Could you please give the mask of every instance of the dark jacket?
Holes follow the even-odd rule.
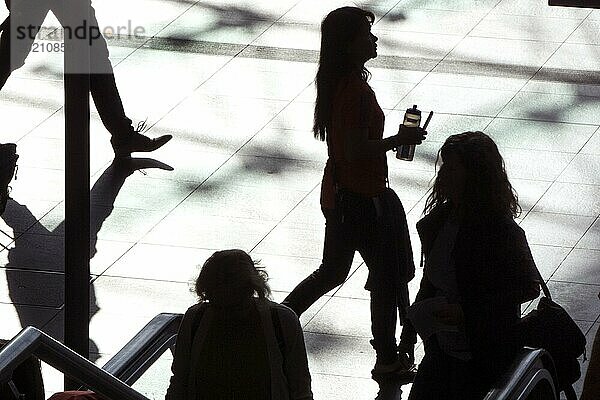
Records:
[[[462,220],[451,256],[455,262],[457,284],[460,297],[460,304],[463,310],[466,334],[477,370],[481,372],[481,379],[493,381],[510,363],[519,347],[516,326],[520,318],[520,308],[522,303],[536,298],[539,294],[539,287],[535,273],[535,265],[523,230],[508,216],[490,216],[478,215],[468,219]],[[440,230],[448,218],[450,207],[446,204],[436,208],[417,223],[417,230],[421,239],[423,256],[427,257]],[[435,296],[435,289],[424,273],[416,301]]]

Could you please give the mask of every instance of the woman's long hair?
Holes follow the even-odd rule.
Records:
[[[356,7],[342,7],[330,12],[324,19],[321,25],[321,44],[318,69],[315,80],[317,92],[314,115],[313,133],[315,138],[324,141],[331,123],[332,104],[335,93],[341,78],[357,68],[352,62],[347,51],[347,47],[356,36],[365,21],[371,24],[375,21],[374,14]],[[363,66],[359,72],[361,77],[365,82],[370,76],[369,71]]]
[[[243,250],[233,249],[214,252],[204,263],[195,284],[195,291],[201,301],[207,300],[215,305],[228,305],[238,303],[255,295],[261,299],[267,298],[271,292],[267,283],[268,277],[267,272],[256,266],[256,262]]]
[[[521,211],[518,201],[518,196],[509,181],[506,173],[504,161],[494,141],[481,131],[470,132],[449,136],[437,154],[436,166],[441,155],[442,161],[450,154],[457,156],[467,172],[462,202],[462,206],[467,215],[509,215],[516,218]],[[443,189],[445,185],[443,174],[438,173],[431,192],[426,201],[424,213],[426,214],[438,206],[451,200]]]

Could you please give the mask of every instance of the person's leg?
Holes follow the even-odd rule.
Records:
[[[14,176],[18,157],[16,153],[16,144],[12,143],[4,144],[0,143],[0,216],[4,213],[9,196],[9,185]]]
[[[310,307],[313,303],[330,290],[344,282],[348,275],[350,270],[354,254],[354,250],[351,239],[346,224],[342,223],[340,217],[334,212],[326,214],[326,222],[325,237],[322,263],[320,267],[305,279],[286,297],[282,303],[289,307],[299,316]]]
[[[35,37],[49,10],[49,5],[47,1],[43,0],[13,0],[10,9],[10,15],[5,19],[1,25],[0,42],[0,90],[2,89],[12,72],[24,65],[25,60],[30,52],[31,46],[34,41]]]
[[[401,366],[394,365],[398,360],[398,356],[395,338],[399,296],[397,277],[398,261],[395,237],[390,228],[391,222],[375,217],[371,219],[363,221],[362,238],[359,251],[369,270],[369,274],[365,288],[370,291],[371,301],[371,326],[373,337],[372,343],[377,355],[377,360],[373,373],[387,372],[387,366],[394,368]]]
[[[374,373],[381,369],[381,363],[388,364],[390,359],[397,358],[398,372],[403,371],[409,373],[414,363],[414,344],[416,340],[416,331],[409,329],[403,330],[400,344],[391,355],[390,346],[395,344],[395,329],[398,315],[402,324],[406,323],[406,308],[410,304],[407,280],[411,279],[414,274],[414,268],[412,251],[403,206],[393,191],[389,190],[372,200],[375,211],[371,217],[364,220],[363,239],[360,252],[369,268],[369,275],[365,288],[371,292],[373,345],[378,354],[378,361],[375,366]],[[407,379],[414,376],[414,372],[406,375]]]
[[[12,71],[11,65],[10,52],[10,14],[2,23],[0,26],[0,82],[0,90],[2,89],[9,77]]]
[[[74,12],[76,8],[66,9],[62,6],[62,0],[54,0],[53,11],[63,26],[68,26],[72,27],[83,26],[84,21],[89,33],[91,70],[90,79],[90,91],[99,115],[104,125],[111,135],[111,143],[117,157],[128,156],[133,152],[146,152],[156,150],[171,139],[172,135],[164,135],[155,139],[151,139],[141,134],[142,128],[136,130],[132,125],[132,121],[126,116],[122,102],[116,83],[106,41],[102,35],[91,2],[87,0],[89,16],[85,17]]]
[[[389,287],[381,287],[370,291],[371,327],[373,337],[372,344],[377,354],[376,371],[378,366],[394,364],[398,359],[395,334],[396,328],[396,296],[393,288]]]

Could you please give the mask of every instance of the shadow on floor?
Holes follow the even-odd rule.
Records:
[[[8,253],[8,263],[5,267],[8,291],[11,302],[15,305],[21,326],[36,326],[57,339],[63,341],[63,328],[61,311],[64,306],[64,220],[52,230],[46,228],[31,212],[26,206],[10,198],[6,210],[2,217],[8,226],[15,232],[25,232],[16,237]],[[98,234],[103,223],[109,216],[114,208],[114,202],[127,177],[137,170],[152,168],[170,170],[174,168],[153,159],[140,158],[113,161],[96,182],[90,192],[91,202],[100,201],[107,206],[91,208],[90,225],[90,258],[95,257]],[[98,311],[93,283],[90,287],[90,320]],[[94,342],[90,339],[90,353],[97,356],[99,351]]]

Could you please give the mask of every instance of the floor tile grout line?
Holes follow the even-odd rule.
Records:
[[[496,12],[492,14],[495,15],[501,15],[511,17],[517,16],[518,17],[527,17],[544,19],[553,20],[562,20],[564,19],[569,20],[579,20],[582,18],[580,17],[562,17],[548,16],[540,15],[542,16],[527,14],[512,14],[504,12]],[[584,18],[584,19],[588,17],[589,15],[585,17]]]
[[[548,282],[553,279],[552,278],[563,265],[567,258],[572,254],[578,249],[580,249],[576,246],[580,243],[583,238],[595,223],[600,220],[600,216],[596,216],[595,220],[590,224],[586,230],[572,247],[569,246],[570,250],[567,253],[559,263],[555,270],[551,273],[546,281]],[[562,281],[556,281],[559,282],[564,282]]]
[[[571,38],[576,31],[585,23],[592,14],[594,10],[590,10],[588,13],[581,21],[577,26],[567,37],[564,41],[563,44],[569,43],[568,42],[569,38]],[[585,44],[588,45],[593,45],[591,44]]]
[[[118,262],[122,258],[127,254],[136,246],[141,243],[144,238],[154,229],[162,222],[178,207],[190,197],[197,190],[205,183],[225,165],[233,156],[233,154],[222,163],[199,184],[178,203],[167,211],[164,214],[161,218],[144,233],[140,235],[138,239],[134,242],[132,244],[128,250],[127,250],[116,260],[103,272],[105,272]],[[102,275],[98,275],[94,280],[94,281],[98,279]]]
[[[528,121],[545,123],[556,124],[563,124],[570,125],[585,126],[600,127],[600,124],[588,123],[576,122],[562,121],[558,121],[539,119],[535,119],[519,117],[505,116],[481,116],[482,118],[501,119],[523,121]],[[478,115],[468,114],[460,114],[444,113],[450,115],[458,115],[471,116],[478,117]],[[551,93],[539,92],[522,92],[526,93],[550,94]],[[564,96],[563,94],[559,94],[557,95]],[[595,98],[597,96],[589,96]],[[575,96],[578,97],[585,97],[583,96]]]
[[[555,43],[560,43],[556,48],[539,67],[536,72],[534,72],[516,92],[512,97],[500,110],[493,118],[488,124],[485,128],[486,130],[496,118],[499,118],[502,113],[515,98],[521,93],[529,93],[523,90],[544,67],[549,61],[558,51],[566,42],[573,32],[575,32],[583,22],[583,19],[578,26],[574,28],[570,35],[561,42],[552,42]]]
[[[589,154],[587,153],[582,153],[583,150],[588,144],[596,134],[600,134],[600,125],[598,125],[598,127],[591,135],[587,140],[580,148],[577,153],[578,155],[581,154]]]
[[[119,259],[124,256],[155,228],[180,205],[213,176],[228,162],[238,154],[240,150],[270,123],[275,118],[293,102],[302,92],[302,91],[281,110],[262,127],[247,141],[243,144],[221,164],[192,191],[183,199],[169,211],[155,224],[132,245]],[[192,96],[199,88],[221,71],[246,49],[250,46],[247,44],[216,71],[207,78],[188,95],[183,98],[161,117],[154,122],[149,128],[148,131],[186,100]],[[117,260],[103,272],[108,271],[118,260]]]
[[[42,120],[39,124],[36,125],[26,133],[14,142],[17,144],[33,133],[33,132],[39,128],[57,114],[64,108],[64,104],[54,111],[52,111],[50,115]]]
[[[500,115],[506,108],[516,97],[518,94],[523,92],[523,90],[527,85],[543,68],[547,63],[557,52],[561,48],[562,44],[556,48],[554,52],[548,56],[545,62],[538,68],[537,72],[532,75],[522,86],[515,94],[504,106],[492,120],[488,124],[485,129],[489,128],[489,127],[494,120],[500,116]],[[578,151],[571,159],[567,164],[552,182],[551,184],[538,200],[531,208],[526,214],[523,218],[523,221],[531,211],[535,208],[541,199],[548,191],[554,184],[557,180],[571,164],[576,157],[579,153]],[[563,45],[566,41],[566,38],[563,42]]]
[[[479,22],[472,27],[470,31],[462,35],[462,39],[457,42],[454,47],[447,52],[442,59],[438,60],[438,61],[418,82],[414,84],[413,88],[411,89],[394,105],[393,110],[397,109],[401,102],[405,99],[434,71],[436,67],[440,65],[465,39],[483,20],[486,16],[490,14],[495,7],[503,1],[499,0],[498,1],[495,6],[490,9],[487,13],[483,14]],[[414,210],[417,205],[421,203],[429,194],[431,186],[424,194],[410,209],[406,214],[408,214]],[[431,180],[435,179],[435,175],[437,174],[437,159],[434,168],[434,176]],[[395,6],[396,7],[402,0]],[[432,182],[430,181],[430,187]]]
[[[296,3],[281,16],[267,27],[260,35],[249,43],[243,45],[243,48],[234,55],[224,64],[216,71],[212,74],[193,90],[189,95],[185,97],[173,107],[161,118],[154,123],[150,128],[151,128],[163,119],[178,106],[186,100],[191,97],[193,93],[194,93],[209,80],[224,69],[228,65],[232,62],[254,43],[257,38],[261,36],[286,14],[298,4],[303,0],[300,0]],[[198,0],[194,5],[201,3],[201,0]]]
[[[589,287],[596,287],[600,289],[600,285],[596,283],[588,283],[584,282],[570,281],[553,279],[549,279],[549,281],[551,281],[554,283],[567,284],[571,284],[584,286]]]
[[[151,41],[161,32],[168,28],[172,24],[179,18],[193,8],[198,4],[201,3],[201,0],[198,0],[193,3],[167,24],[145,40],[138,46],[126,56],[113,66],[113,69],[126,60],[131,56],[137,51],[143,48],[147,43]]]
[[[311,190],[284,216],[275,225],[270,231],[266,233],[264,237],[258,241],[254,247],[250,250],[250,254],[282,223],[284,219],[288,216],[306,199],[310,196],[312,192],[318,188],[322,184],[320,182],[314,186],[312,190]],[[305,326],[308,325],[333,297],[342,287],[347,281],[360,267],[364,262],[364,261],[358,265],[342,284],[338,286],[336,290],[331,294],[330,299],[326,300],[325,302],[313,315],[305,324]]]
[[[302,93],[303,89],[299,94],[277,113],[248,140],[243,144],[210,174],[187,195],[178,203],[173,207],[155,224],[150,228],[124,253],[103,272],[105,272],[130,251],[138,244],[154,229],[163,221],[178,207],[189,198],[197,190],[212,177],[226,164],[238,154],[240,150],[277,117],[284,110]],[[165,114],[161,119],[167,115]],[[96,279],[100,276],[100,274]]]
[[[558,180],[562,175],[569,167],[572,164],[576,157],[579,153],[566,153],[569,154],[573,154],[572,158],[560,172],[560,173],[556,174],[556,178],[551,181],[551,183],[545,191],[525,214],[526,215],[522,217],[522,220],[526,220],[524,219],[532,212],[537,212],[532,210],[539,204],[541,200],[549,191],[556,183],[562,183]]]
[[[297,204],[292,207],[290,211],[289,211],[281,218],[275,224],[254,246],[250,250],[251,253],[283,222],[283,220],[287,217],[306,199],[311,195],[311,193],[319,187],[321,183],[319,182],[298,201]]]
[[[197,190],[212,177],[228,162],[235,157],[244,146],[248,143],[276,118],[282,112],[305,90],[303,89],[299,94],[277,113],[267,122],[249,139],[243,144],[221,164],[207,177],[198,185],[176,205],[169,210],[159,221],[150,228],[124,253],[104,271],[105,273],[109,269],[137,245],[155,228],[163,221],[179,206],[189,198]],[[98,275],[94,280],[98,279],[101,275]],[[310,85],[310,84],[305,87],[305,89]]]
[[[375,25],[382,21],[383,19],[395,9],[402,3],[405,1],[403,0],[398,0],[393,6],[378,19],[373,23],[374,28],[375,26]]]
[[[228,60],[215,71],[192,90],[189,94],[184,96],[180,101],[173,105],[163,116],[156,120],[153,124],[149,126],[148,130],[152,129],[153,127],[161,121],[169,114],[185,101],[194,95],[197,91],[201,87],[207,82],[220,72],[231,63],[247,49],[254,41],[246,44],[240,45],[242,47],[238,52],[229,58],[231,59]],[[275,22],[268,26],[263,33],[275,24]],[[198,0],[192,7],[201,2],[201,0]],[[155,35],[151,38],[153,39],[157,36]],[[150,38],[146,43],[151,40]],[[170,22],[173,23],[174,21]]]
[[[560,151],[548,149],[539,149],[528,147],[519,147],[502,145],[498,145],[501,152],[505,149],[510,150],[521,150],[533,152],[538,153],[546,153],[559,155],[563,154],[564,155],[571,155],[575,156],[580,154],[579,151],[575,152],[567,151]],[[485,131],[487,129],[484,129],[484,133]],[[582,154],[587,154],[586,152]],[[589,155],[594,155],[593,153]],[[534,179],[529,179],[532,180]],[[569,182],[564,182],[567,183]],[[592,185],[594,184],[589,184]]]
[[[491,13],[492,9],[496,7],[502,0],[498,0],[495,6],[482,16],[478,24],[477,24],[468,32],[463,35],[456,35],[462,37],[441,59],[437,61],[435,65],[430,69],[425,74],[418,82],[414,84],[413,88],[408,91],[396,104],[394,107],[395,110],[400,104],[405,99],[436,69],[468,36],[475,28],[485,17]]]
[[[275,20],[262,32],[248,44],[248,47],[252,45],[264,35],[267,31],[273,27],[278,23],[292,10],[301,3],[302,3],[303,0],[299,0],[296,2],[282,14]]]
[[[598,214],[586,214],[588,215],[569,213],[564,212],[544,211],[533,211],[532,207],[529,211],[535,214],[544,214],[562,216],[578,217],[589,218],[598,218]]]
[[[34,222],[22,232],[21,232],[16,235],[15,234],[13,229],[13,235],[15,235],[13,239],[9,244],[10,247],[11,244],[15,244],[17,240],[26,234],[33,234],[35,233],[29,231],[37,224],[41,224],[41,220],[48,215],[58,207],[65,201],[63,200],[58,202],[57,203],[57,204],[52,207],[39,218],[36,217],[36,221]],[[10,248],[7,250],[10,252]]]
[[[583,238],[591,229],[594,225],[595,224],[600,222],[600,214],[597,216],[596,217],[594,221],[592,221],[592,222],[574,245],[572,250],[579,249],[579,247],[577,247]]]

